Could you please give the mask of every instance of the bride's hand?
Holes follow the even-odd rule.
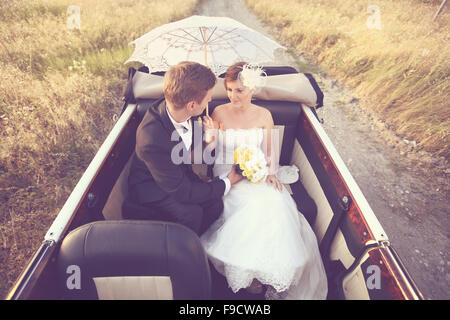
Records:
[[[268,177],[267,175],[266,182],[270,185],[272,185],[281,192],[282,191],[282,187],[281,184],[275,175],[269,175]]]

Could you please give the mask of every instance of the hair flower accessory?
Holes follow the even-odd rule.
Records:
[[[243,70],[239,73],[238,77],[244,86],[254,91],[258,88],[264,87],[264,86],[266,82],[266,77],[267,75],[265,71],[260,67],[256,65],[247,64],[243,66]]]

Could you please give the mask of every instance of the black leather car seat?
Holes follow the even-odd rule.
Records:
[[[100,221],[81,226],[68,234],[61,245],[57,263],[59,281],[63,299],[111,299],[132,300],[211,299],[211,277],[206,254],[196,234],[189,229],[181,225],[167,222],[121,220],[123,221]]]

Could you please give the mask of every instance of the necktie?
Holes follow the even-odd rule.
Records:
[[[188,124],[181,124],[182,133],[184,134],[188,132],[189,130]]]
[[[178,124],[178,127],[181,132],[182,139],[185,145],[186,149],[189,149],[191,145],[192,141],[192,136],[188,134],[187,134],[191,129],[189,120],[186,121]]]

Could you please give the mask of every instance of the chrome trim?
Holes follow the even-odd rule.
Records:
[[[21,296],[26,287],[29,285],[31,278],[42,261],[43,257],[45,257],[47,253],[55,244],[55,242],[50,240],[45,240],[41,245],[34,255],[31,261],[21,275],[12,289],[11,289],[6,298],[6,300],[17,300],[21,299]]]
[[[382,241],[378,242],[372,241],[368,241],[366,246],[364,247],[362,251],[348,269],[337,276],[337,279],[339,279],[339,283],[343,284],[346,278],[352,275],[353,273],[361,263],[364,258],[370,251],[383,248],[387,250],[384,252],[390,255],[391,261],[395,264],[390,267],[395,268],[399,273],[407,287],[407,288],[413,297],[413,300],[422,300],[424,299],[422,294],[404,266],[401,261],[399,257],[391,246],[389,241]],[[396,279],[397,282],[399,279]]]
[[[383,246],[386,250],[386,253],[390,255],[391,256],[391,260],[395,263],[395,267],[398,271],[406,284],[409,291],[413,296],[414,301],[415,300],[422,300],[424,299],[423,295],[412,278],[403,264],[400,258],[393,247],[389,244],[387,245],[383,244]]]

